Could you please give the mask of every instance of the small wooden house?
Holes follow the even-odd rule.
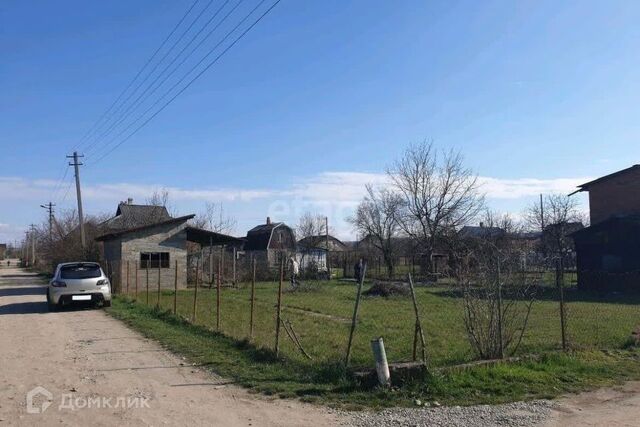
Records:
[[[268,216],[265,224],[258,225],[247,232],[243,249],[245,256],[254,257],[259,265],[265,265],[270,268],[278,267],[281,255],[286,257],[295,253],[296,249],[296,242],[293,230],[288,226],[281,222],[272,222]]]

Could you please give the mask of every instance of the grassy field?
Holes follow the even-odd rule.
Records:
[[[285,355],[276,359],[271,351],[259,348],[247,341],[241,341],[216,332],[205,326],[192,324],[177,316],[134,302],[128,298],[117,297],[108,312],[148,337],[156,340],[170,350],[182,355],[190,362],[212,370],[251,390],[271,395],[299,398],[305,401],[327,404],[348,409],[402,405],[411,406],[416,398],[428,402],[465,405],[479,403],[494,403],[533,398],[551,398],[567,392],[573,392],[617,383],[623,380],[640,378],[640,351],[633,349],[605,351],[594,350],[565,353],[554,352],[526,361],[489,366],[477,366],[465,369],[443,370],[431,370],[430,374],[400,388],[384,389],[362,389],[355,385],[341,366],[335,363],[308,363]],[[273,319],[265,314],[262,319]],[[203,317],[212,313],[202,312]],[[263,305],[272,306],[269,301]],[[225,315],[226,320],[233,318]]]
[[[333,281],[315,283],[311,292],[283,292],[283,318],[291,322],[305,349],[313,358],[312,362],[305,359],[282,330],[281,337],[281,352],[288,358],[302,364],[326,364],[344,360],[356,290],[354,283]],[[569,344],[575,349],[619,349],[625,346],[640,317],[640,299],[636,296],[613,295],[606,297],[580,293],[572,287],[566,290],[567,324]],[[439,367],[472,361],[475,357],[468,342],[462,319],[462,299],[448,287],[418,287],[416,291],[427,343],[427,350],[430,366]],[[395,298],[364,297],[361,304],[352,357],[353,364],[371,366],[372,360],[369,343],[372,338],[383,336],[389,361],[410,360],[412,355],[414,317],[411,298]],[[517,354],[539,353],[558,350],[561,344],[559,309],[556,290],[548,287],[541,289],[533,306],[528,327]],[[250,299],[250,287],[242,283],[238,288],[223,288],[221,295],[221,333],[239,340],[249,337]],[[257,348],[273,349],[275,341],[275,321],[277,294],[277,284],[269,281],[256,284],[256,296],[253,343]],[[216,326],[216,291],[200,288],[198,294],[196,324],[212,329]],[[177,296],[178,316],[191,319],[193,307],[193,289],[179,291]],[[161,306],[165,311],[173,308],[173,291],[162,291]],[[156,289],[151,288],[148,303],[153,306],[157,301]],[[147,301],[145,291],[139,293],[137,300],[143,304]]]

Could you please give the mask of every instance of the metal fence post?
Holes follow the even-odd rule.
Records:
[[[250,327],[249,336],[251,340],[253,338],[254,328],[254,321],[255,299],[255,292],[256,270],[256,262],[254,256],[252,256],[252,275],[251,290],[250,313]]]

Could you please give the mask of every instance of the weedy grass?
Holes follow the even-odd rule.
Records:
[[[156,340],[171,351],[184,356],[189,362],[204,366],[244,387],[256,392],[351,409],[413,405],[414,399],[460,405],[495,403],[534,398],[551,398],[559,395],[617,383],[624,380],[640,378],[640,350],[624,348],[625,338],[616,350],[580,350],[564,353],[539,347],[540,357],[519,362],[451,369],[441,366],[457,359],[450,356],[452,350],[465,354],[463,342],[442,329],[441,337],[432,337],[429,341],[431,353],[436,352],[436,342],[453,347],[436,357],[441,367],[432,366],[429,374],[399,388],[364,389],[357,386],[341,361],[346,347],[346,330],[348,323],[343,320],[351,309],[353,287],[338,285],[332,298],[311,293],[288,295],[285,316],[291,319],[305,347],[315,358],[311,361],[301,356],[286,336],[282,337],[283,350],[279,358],[272,352],[275,317],[272,284],[260,284],[260,315],[256,312],[256,335],[253,340],[245,339],[248,331],[241,294],[233,296],[239,290],[225,289],[226,307],[222,332],[215,331],[214,292],[200,289],[198,296],[203,305],[198,305],[198,324],[192,324],[188,319],[193,302],[190,290],[180,291],[178,316],[168,311],[172,306],[172,292],[163,292],[160,309],[152,306],[156,301],[152,293],[150,307],[126,297],[117,297],[108,312],[148,337]],[[398,302],[391,299],[362,302],[373,312],[363,310],[356,334],[361,336],[360,345],[368,345],[368,339],[379,334],[379,328],[393,326],[404,329],[412,317],[393,308]],[[457,303],[455,298],[444,296],[432,290],[420,289],[420,302],[429,308],[431,318],[425,329],[429,333],[438,322],[445,328],[453,322],[461,322],[448,308]],[[413,336],[404,334],[401,338],[389,340],[388,348],[403,345],[403,356],[409,355]],[[370,359],[364,356],[364,348],[359,348],[354,361],[356,365],[370,364]],[[373,316],[377,309],[387,314],[385,319],[367,322],[367,316]],[[305,330],[315,326],[317,336]],[[241,326],[236,330],[232,325],[235,318]],[[321,305],[331,302],[329,311]],[[323,337],[314,343],[313,336]],[[340,320],[333,320],[324,315],[333,316]],[[402,338],[410,342],[401,345]],[[462,362],[469,357],[457,357]]]

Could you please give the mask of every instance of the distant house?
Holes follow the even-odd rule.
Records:
[[[304,248],[314,248],[327,250],[327,247],[330,252],[340,252],[348,250],[347,246],[340,240],[333,236],[329,235],[319,235],[317,236],[308,236],[298,241],[298,245]]]
[[[571,233],[575,246],[579,289],[604,291],[636,289],[640,291],[640,164],[634,166],[605,176],[581,185],[576,192],[588,191],[591,225]]]
[[[296,250],[296,243],[295,236],[292,229],[282,222],[272,222],[268,216],[265,224],[258,225],[247,232],[243,249],[245,256],[254,257],[258,263],[266,264],[269,267],[275,267],[279,265],[280,257],[282,255],[286,256],[294,254]]]
[[[100,226],[104,233],[95,239],[103,244],[102,254],[105,266],[116,285],[123,289],[128,285],[131,289],[136,282],[141,286],[146,286],[147,276],[151,285],[156,287],[159,281],[161,288],[172,288],[177,284],[180,289],[187,286],[187,242],[193,242],[205,246],[214,246],[230,244],[237,245],[242,243],[241,239],[189,226],[188,221],[196,215],[188,215],[174,218],[170,216],[164,207],[145,205],[134,205],[130,203],[119,203],[115,216],[104,222]]]
[[[499,227],[489,226],[485,226],[482,222],[477,226],[463,226],[458,232],[458,236],[463,239],[495,239],[503,237],[506,235],[506,231]]]

